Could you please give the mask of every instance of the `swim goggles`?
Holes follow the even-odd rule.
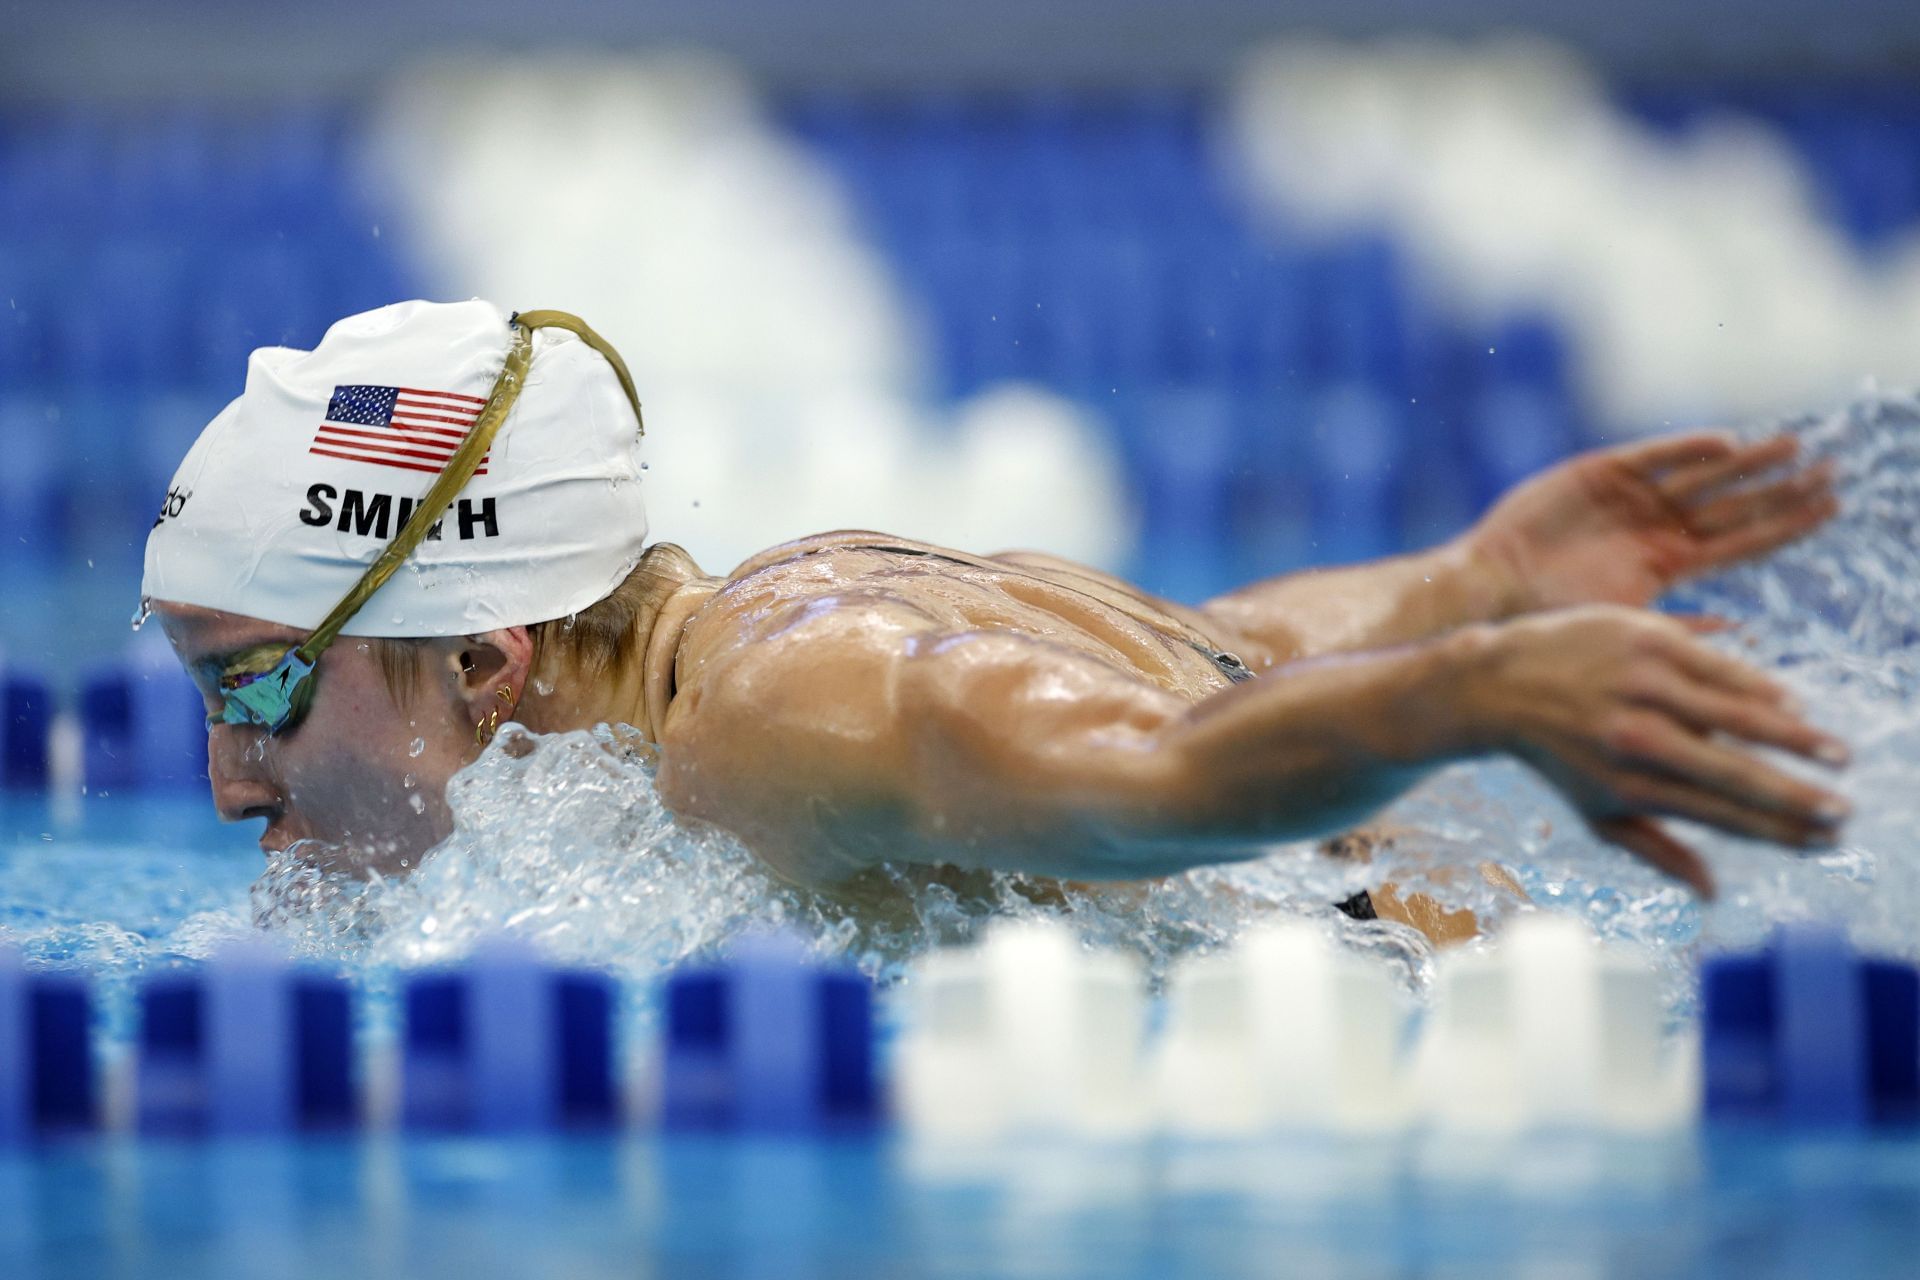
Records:
[[[620,355],[581,319],[566,312],[542,310],[516,313],[508,319],[514,333],[506,361],[475,424],[388,546],[306,640],[296,645],[265,644],[240,652],[221,670],[214,683],[222,706],[206,718],[209,731],[221,724],[258,726],[275,736],[298,725],[311,708],[320,657],[348,623],[418,547],[474,474],[523,389],[531,360],[533,330],[556,327],[573,333],[609,362],[639,421],[641,409],[632,379]]]

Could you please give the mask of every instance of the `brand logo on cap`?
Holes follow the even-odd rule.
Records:
[[[154,519],[152,527],[156,528],[169,519],[177,518],[192,495],[192,491],[174,487],[169,490],[156,518]]]

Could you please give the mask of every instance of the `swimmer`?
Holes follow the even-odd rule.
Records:
[[[619,723],[657,752],[660,797],[676,814],[727,828],[785,881],[829,892],[882,864],[1096,881],[1153,879],[1353,828],[1441,764],[1502,753],[1525,761],[1564,796],[1595,834],[1711,896],[1708,867],[1664,822],[1675,817],[1797,850],[1832,846],[1848,813],[1842,797],[1767,760],[1767,747],[1837,770],[1847,747],[1809,724],[1777,680],[1699,638],[1725,623],[1663,615],[1649,606],[1677,582],[1767,553],[1812,531],[1838,510],[1829,468],[1797,465],[1791,438],[1742,443],[1727,433],[1688,433],[1579,455],[1518,486],[1456,540],[1416,555],[1259,581],[1193,607],[1155,598],[1117,577],[1035,551],[974,554],[877,531],[837,530],[774,546],[719,577],[672,543],[645,541],[639,401],[619,355],[576,317],[472,303],[402,303],[337,322],[312,352],[270,347],[252,354],[243,393],[207,426],[179,469],[147,545],[143,595],[206,699],[212,797],[226,820],[263,819],[266,851],[313,839],[387,871],[416,860],[452,829],[444,786],[509,720],[541,734]],[[1389,887],[1375,906],[1407,910]]]

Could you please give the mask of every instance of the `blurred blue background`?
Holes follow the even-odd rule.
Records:
[[[1449,536],[1514,480],[1576,449],[1740,405],[1704,391],[1666,413],[1615,406],[1563,298],[1459,301],[1393,218],[1295,216],[1248,156],[1249,49],[1334,30],[1351,59],[1408,30],[1402,5],[1095,4],[943,10],[845,4],[817,14],[742,2],[640,6],[617,16],[584,4],[549,5],[535,34],[517,6],[337,5],[300,19],[239,5],[14,7],[0,72],[0,599],[0,654],[59,676],[125,644],[144,537],[179,459],[203,423],[240,389],[251,347],[314,344],[333,318],[410,296],[459,297],[496,289],[497,241],[456,233],[477,198],[496,201],[495,227],[537,183],[504,147],[490,169],[422,172],[393,159],[450,124],[420,125],[438,84],[468,95],[474,149],[485,153],[498,106],[473,87],[525,59],[591,50],[595,75],[676,86],[634,98],[636,135],[681,138],[660,155],[700,155],[686,124],[751,137],[755,164],[803,168],[869,260],[894,361],[866,412],[917,423],[851,479],[815,482],[805,501],[769,501],[741,410],[715,410],[777,334],[727,350],[724,307],[706,347],[682,349],[618,315],[592,314],[640,371],[663,496],[654,535],[683,542],[715,573],[759,544],[867,519],[989,551],[1014,540],[1102,562],[1174,597],[1195,599],[1256,575],[1386,553]],[[1517,25],[1543,34],[1601,88],[1612,128],[1659,149],[1731,117],[1777,143],[1808,187],[1813,215],[1863,278],[1901,275],[1920,214],[1920,13],[1910,5],[1860,4],[1831,22],[1811,3],[1732,7],[1451,5],[1420,20],[1459,51]],[[512,228],[507,244],[580,236],[683,180],[667,165],[568,193],[585,230],[534,222]],[[965,407],[1011,384],[1045,396],[1045,424],[1016,417],[996,434]],[[975,478],[915,510],[915,486],[949,481],[886,460],[936,448]],[[717,304],[690,267],[686,295],[643,299],[655,325]],[[755,393],[791,408],[815,391],[783,365]],[[507,305],[568,305],[573,287],[558,269],[540,297],[499,297]],[[794,313],[832,323],[833,291],[797,289]],[[1833,378],[1911,377],[1912,368],[1854,367],[1842,343]],[[834,419],[851,382],[841,371],[808,413]],[[709,79],[754,113],[745,124],[701,96]],[[1060,458],[1084,459],[1071,494],[1050,501]],[[842,254],[832,227],[779,252]],[[754,245],[701,246],[716,261],[759,263]],[[601,93],[593,108],[618,137],[620,98]],[[782,473],[843,477],[844,455]],[[634,255],[674,256],[681,248],[636,234]],[[539,126],[561,139],[581,118],[551,111]],[[673,448],[723,448],[733,450],[674,467]],[[842,454],[867,448],[850,428],[820,447]],[[663,65],[659,48],[702,51]],[[689,502],[672,485],[697,474]]]

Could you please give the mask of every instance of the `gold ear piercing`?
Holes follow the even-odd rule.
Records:
[[[484,747],[490,742],[497,732],[502,714],[503,708],[497,707],[492,709],[486,721],[476,725],[474,738],[477,745]],[[503,685],[496,688],[496,696],[506,705],[504,709],[511,710],[515,695],[509,687]]]

